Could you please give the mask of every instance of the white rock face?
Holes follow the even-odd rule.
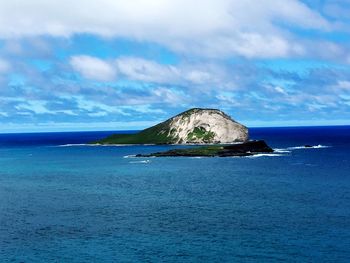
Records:
[[[193,109],[182,114],[175,116],[169,120],[170,124],[169,136],[174,136],[176,139],[176,143],[182,144],[187,143],[222,143],[243,142],[248,140],[248,129],[244,126],[236,122],[220,110],[210,109]]]

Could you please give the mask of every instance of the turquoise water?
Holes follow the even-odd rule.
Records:
[[[251,129],[252,138],[264,139],[274,148],[279,149],[274,155],[248,158],[134,158],[130,155],[169,149],[173,146],[130,146],[98,147],[69,145],[87,142],[105,136],[108,132],[0,135],[0,262],[282,262],[349,262],[350,256],[350,127],[315,127],[311,128],[279,128]],[[310,149],[299,147],[305,144],[318,146]]]

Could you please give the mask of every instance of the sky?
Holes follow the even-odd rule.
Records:
[[[192,107],[217,108],[223,110],[234,119],[250,127],[328,125],[350,125],[350,0],[158,0],[94,0],[0,0],[0,132],[76,131],[81,130],[134,130],[146,128]]]

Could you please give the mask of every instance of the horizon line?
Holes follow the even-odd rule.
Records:
[[[142,129],[103,129],[101,130],[66,130],[46,131],[28,131],[22,132],[18,131],[0,132],[0,134],[22,134],[41,133],[69,133],[90,132],[119,132],[123,131],[136,132],[144,130]],[[266,128],[312,128],[321,127],[319,128],[326,127],[345,127],[350,126],[350,124],[335,124],[333,125],[298,125],[300,126],[295,125],[275,126],[245,126],[249,129]]]

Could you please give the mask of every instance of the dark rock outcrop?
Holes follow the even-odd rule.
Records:
[[[163,152],[159,152],[148,154],[139,154],[135,157],[174,157],[178,156],[191,157],[212,157],[216,156],[220,157],[239,156],[249,156],[260,153],[270,153],[274,150],[268,146],[263,140],[258,140],[256,141],[250,141],[242,143],[237,144],[223,145],[212,145],[197,147],[181,149],[174,149],[167,151]]]

